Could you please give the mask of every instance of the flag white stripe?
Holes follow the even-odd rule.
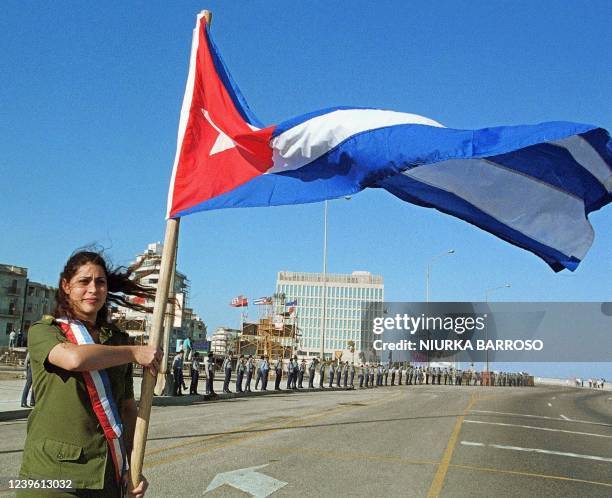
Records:
[[[174,189],[174,184],[186,128],[188,122],[193,94],[193,90],[195,78],[196,61],[199,43],[199,30],[201,22],[205,22],[203,19],[205,11],[201,11],[197,16],[196,25],[193,31],[191,54],[187,81],[180,116],[177,138],[177,145],[173,167],[170,184],[167,202],[167,217],[169,217],[172,205],[172,201]]]
[[[595,149],[581,136],[575,135],[560,140],[549,142],[566,149],[578,163],[593,175],[605,187],[608,192],[612,192],[612,171],[605,161]]]
[[[532,239],[565,254],[582,260],[592,243],[594,236],[592,227],[584,214],[584,203],[581,199],[531,177],[527,176],[485,159],[471,159],[467,160],[451,160],[417,167],[402,173],[409,177],[452,193],[467,201],[478,209],[509,227],[522,233]]]
[[[372,109],[342,109],[317,116],[291,128],[280,134],[272,140],[274,166],[268,170],[267,174],[298,169],[322,156],[336,146],[352,136],[362,132],[394,125],[409,124],[418,124],[439,127],[444,127],[440,123],[428,118],[414,114]]]

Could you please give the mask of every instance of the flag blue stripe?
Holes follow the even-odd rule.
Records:
[[[265,127],[257,118],[248,105],[239,88],[233,79],[230,73],[222,59],[216,46],[210,35],[210,29],[207,23],[206,28],[209,50],[218,75],[220,79],[223,83],[237,110],[245,121],[259,128]]]

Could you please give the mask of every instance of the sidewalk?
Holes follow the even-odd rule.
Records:
[[[215,378],[214,387],[217,397],[204,395],[162,396],[155,396],[153,400],[153,406],[184,406],[207,401],[220,401],[240,397],[246,397],[272,395],[281,393],[286,394],[292,394],[302,392],[331,391],[346,390],[338,387],[319,389],[315,389],[285,390],[286,379],[284,375],[281,384],[281,391],[274,391],[274,376],[268,382],[268,390],[264,392],[254,390],[255,380],[251,382],[252,393],[235,393],[235,376],[233,376],[230,385],[231,394],[222,393],[223,381]],[[0,369],[0,421],[5,421],[26,418],[32,409],[21,407],[21,397],[25,381],[25,372],[21,369],[5,368]],[[142,377],[134,377],[134,388],[136,400],[140,398]],[[201,393],[205,392],[205,379],[200,378],[197,390]],[[191,379],[186,378],[185,382],[188,387]],[[314,385],[318,385],[318,376],[316,376]],[[306,377],[303,383],[306,387],[308,382]],[[325,382],[326,387],[329,382]]]

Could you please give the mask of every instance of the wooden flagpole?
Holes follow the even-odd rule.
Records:
[[[159,348],[163,332],[164,318],[176,254],[180,219],[167,219],[161,262],[160,275],[155,299],[152,324],[148,344]],[[141,394],[134,436],[134,441],[130,466],[131,486],[136,487],[140,482],[149,423],[153,394],[157,378],[144,369],[141,390]]]
[[[148,344],[159,348],[163,333],[164,317],[167,304],[170,284],[175,270],[175,263],[178,246],[178,239],[180,218],[167,220],[161,262],[160,275],[155,299],[152,324]],[[136,487],[142,480],[142,470],[153,396],[157,377],[153,376],[146,370],[143,374],[139,407],[134,436],[134,441],[130,466],[131,487]],[[203,15],[206,22],[210,25],[212,18],[212,13],[204,10]]]

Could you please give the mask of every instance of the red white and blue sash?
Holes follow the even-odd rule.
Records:
[[[128,470],[129,466],[122,436],[123,428],[115,401],[113,397],[109,378],[106,370],[92,370],[82,372],[94,412],[102,428],[112,456],[117,482],[121,481],[123,473]],[[77,345],[96,344],[86,327],[78,321],[62,318],[56,320],[70,342]]]

